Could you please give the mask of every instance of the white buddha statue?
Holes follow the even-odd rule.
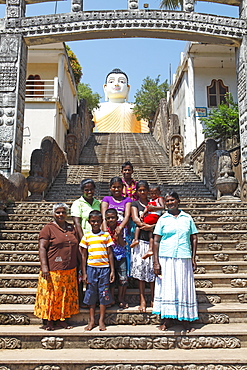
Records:
[[[107,75],[105,83],[103,86],[105,94],[105,98],[106,102],[100,104],[100,108],[94,111],[94,117],[95,127],[94,132],[121,133],[149,133],[148,123],[144,120],[138,121],[133,111],[134,104],[127,102],[130,86],[128,83],[128,76],[119,69],[114,69]]]

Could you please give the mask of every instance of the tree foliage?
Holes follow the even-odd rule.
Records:
[[[214,139],[219,139],[223,142],[236,136],[239,141],[239,119],[238,104],[234,102],[231,94],[227,93],[225,96],[226,102],[219,105],[218,108],[215,108],[210,111],[208,117],[200,118],[204,125],[203,134],[204,132],[206,137],[210,137]]]
[[[182,6],[183,2],[182,0],[162,0],[160,4],[160,8],[164,8],[173,10],[181,6]]]
[[[101,97],[98,93],[93,93],[93,92],[89,84],[81,83],[79,83],[77,87],[78,94],[78,98],[81,99],[85,99],[87,103],[87,106],[88,110],[92,112],[94,109],[99,108],[99,105]]]
[[[82,76],[82,68],[76,56],[73,51],[72,51],[68,45],[66,45],[66,48],[68,56],[72,69],[75,80],[76,85],[78,85]]]
[[[136,93],[134,97],[135,101],[134,102],[135,106],[133,110],[138,120],[144,119],[150,122],[153,120],[160,101],[162,98],[166,98],[169,87],[167,80],[160,84],[160,75],[155,79],[153,79],[148,76],[144,79],[140,89]]]

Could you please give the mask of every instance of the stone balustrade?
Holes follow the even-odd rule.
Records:
[[[30,174],[27,179],[28,183],[28,188],[31,193],[31,199],[42,199],[45,193],[53,182],[59,173],[61,169],[67,162],[64,152],[60,148],[56,142],[52,137],[47,136],[42,140],[40,149],[36,149],[32,152],[31,159],[31,167]]]

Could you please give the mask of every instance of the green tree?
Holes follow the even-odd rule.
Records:
[[[76,56],[73,51],[72,51],[68,45],[66,45],[66,48],[69,60],[71,65],[75,80],[76,85],[78,85],[82,76],[82,68]]]
[[[204,128],[203,132],[206,137],[210,137],[214,139],[219,140],[224,143],[227,139],[231,139],[235,137],[239,140],[239,117],[238,104],[234,102],[231,94],[227,93],[225,96],[226,102],[222,102],[217,108],[212,109],[209,113],[208,117],[201,118]]]
[[[93,92],[89,84],[81,83],[79,83],[77,87],[78,94],[78,98],[81,99],[85,99],[87,103],[87,106],[88,110],[92,112],[95,108],[99,108],[99,105],[101,97],[98,93],[93,93]]]
[[[133,109],[134,113],[136,114],[137,120],[146,119],[149,123],[150,128],[157,109],[159,105],[160,100],[167,97],[167,93],[169,86],[167,80],[160,84],[160,75],[155,79],[153,79],[148,76],[144,79],[140,89],[136,93],[134,97],[135,101],[134,102],[135,106]]]

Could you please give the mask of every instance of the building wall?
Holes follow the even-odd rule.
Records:
[[[49,63],[38,63],[40,64],[34,63],[28,63],[27,68],[27,79],[29,75],[34,75],[38,74],[40,76],[41,80],[53,80],[54,76],[57,76],[58,72],[58,67],[57,63],[51,63],[47,62]]]
[[[42,97],[33,96],[26,99],[25,107],[24,124],[23,152],[22,157],[22,172],[26,177],[30,169],[30,160],[33,149],[39,149],[42,139],[46,136],[50,136],[54,138],[61,149],[65,151],[65,139],[72,114],[77,113],[77,106],[78,102],[76,88],[71,68],[68,64],[68,60],[63,43],[49,45],[40,45],[29,48],[28,58],[27,75],[39,75],[41,80],[51,80],[45,84],[54,85],[54,95],[51,91],[49,98],[46,94]]]
[[[217,47],[214,45],[205,45],[197,43],[190,43],[186,45],[186,50],[182,55],[181,62],[174,80],[170,95],[172,100],[171,104],[172,108],[172,113],[178,115],[180,127],[180,132],[184,139],[184,154],[186,155],[198,147],[204,141],[203,126],[195,108],[198,107],[205,107],[209,113],[207,98],[207,86],[211,85],[213,79],[221,79],[226,86],[228,86],[230,92],[233,96],[234,101],[237,101],[237,87],[236,70],[234,54],[234,48],[233,50],[223,46]]]
[[[212,79],[220,79],[223,81],[224,85],[228,86],[230,92],[233,96],[234,101],[237,101],[237,92],[236,75],[236,71],[231,68],[195,68],[194,77],[195,75],[195,92],[196,90],[195,99],[195,107],[206,107],[208,112],[211,110],[207,106],[207,88],[211,83]],[[197,142],[198,146],[203,142],[204,138],[203,129],[203,125],[198,117],[196,117],[197,137]]]

